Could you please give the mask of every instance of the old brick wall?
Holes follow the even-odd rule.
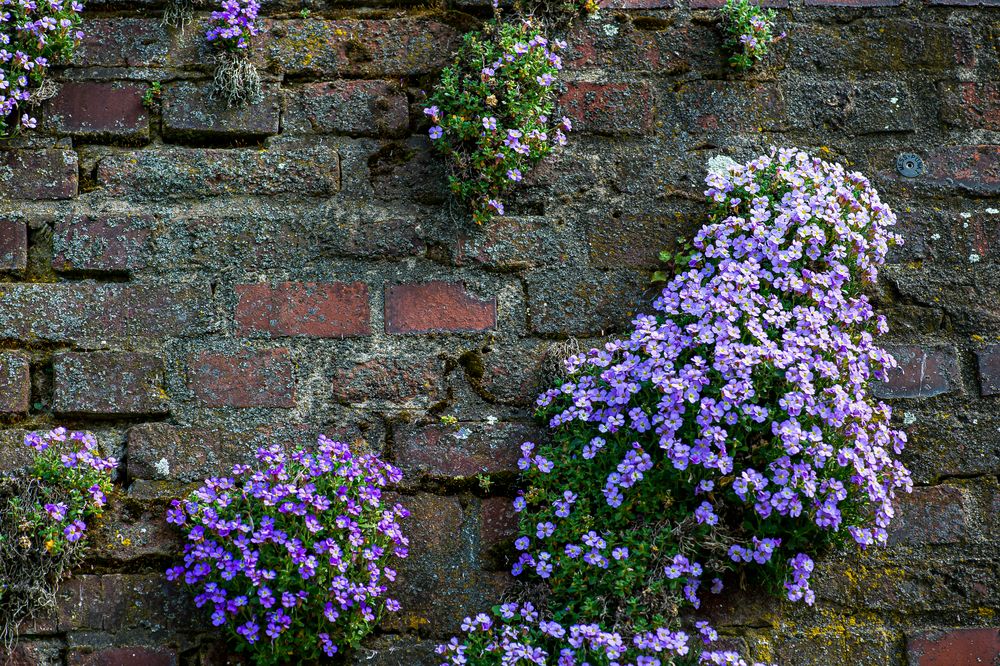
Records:
[[[631,315],[646,307],[657,253],[697,227],[705,211],[700,194],[705,162],[717,153],[748,159],[772,144],[796,144],[865,171],[899,214],[907,245],[894,252],[876,298],[889,317],[902,371],[883,389],[913,441],[905,457],[920,485],[901,507],[891,546],[883,552],[824,558],[817,609],[795,608],[748,590],[708,609],[723,631],[780,664],[960,666],[991,663],[1000,648],[1000,196],[1000,2],[996,0],[778,0],[780,27],[789,33],[767,69],[738,78],[728,73],[708,0],[619,0],[573,30],[562,105],[577,127],[564,154],[534,172],[500,220],[475,228],[447,205],[442,166],[429,151],[419,101],[460,35],[488,13],[477,0],[438,9],[413,1],[328,2],[283,0],[265,2],[267,30],[254,54],[266,78],[266,101],[253,109],[225,110],[206,98],[212,60],[198,24],[181,33],[159,26],[160,0],[90,0],[79,55],[59,76],[63,91],[43,109],[40,130],[0,147],[0,405],[4,467],[23,463],[22,432],[57,424],[93,430],[124,463],[115,504],[83,573],[67,583],[57,617],[25,628],[17,664],[222,664],[225,656],[201,632],[205,624],[161,577],[178,541],[161,517],[166,501],[206,474],[220,472],[261,441],[304,442],[320,431],[365,440],[405,469],[413,553],[401,583],[404,610],[359,660],[366,664],[436,664],[430,648],[468,613],[492,605],[507,582],[504,559],[516,444],[539,433],[528,408],[551,363],[550,346],[571,335],[586,342],[627,328]],[[903,179],[894,166],[900,152],[915,152],[926,162],[923,176]],[[140,99],[150,81],[164,82],[161,103],[147,111]],[[439,425],[440,415],[454,415],[472,433],[463,441]],[[492,476],[487,489],[473,477],[482,471]]]

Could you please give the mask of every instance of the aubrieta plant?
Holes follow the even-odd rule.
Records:
[[[523,598],[465,622],[466,637],[439,648],[449,664],[483,666],[515,662],[635,666],[696,663],[746,664],[738,654],[710,649],[717,633],[705,622],[686,625],[679,610],[700,607],[705,592],[721,593],[730,570],[740,568],[792,601],[813,604],[813,556],[828,545],[854,542],[862,548],[885,543],[896,493],[912,489],[910,475],[897,458],[906,436],[890,426],[891,408],[870,396],[869,381],[884,378],[896,361],[874,342],[888,328],[861,290],[875,280],[889,247],[900,240],[891,230],[896,218],[864,177],[794,149],[774,149],[767,155],[707,177],[707,194],[715,209],[654,305],[655,314],[637,317],[631,336],[567,359],[567,379],[538,398],[539,412],[551,429],[548,443],[524,443],[520,463],[526,487],[513,504],[521,519],[513,573],[530,584]]]
[[[424,111],[431,121],[429,135],[436,149],[448,159],[451,169],[449,180],[452,193],[470,207],[475,222],[482,223],[505,212],[502,196],[525,176],[538,161],[566,142],[566,132],[572,128],[569,118],[554,119],[556,77],[563,66],[558,51],[566,47],[563,41],[549,41],[530,20],[502,21],[498,14],[482,31],[465,35],[455,61],[442,72],[440,83],[431,96]]]
[[[257,0],[223,0],[221,10],[211,12],[212,23],[205,38],[219,48],[218,62],[213,83],[213,96],[224,99],[229,106],[259,103],[263,98],[262,86],[260,76],[250,57],[253,38],[261,33],[257,23],[260,6]]]
[[[54,88],[45,78],[51,65],[69,60],[83,33],[78,29],[83,5],[75,0],[0,0],[0,138],[9,137],[21,128],[36,128],[37,122],[26,107],[38,103],[51,96]]]
[[[21,622],[55,606],[55,596],[59,583],[83,557],[89,523],[101,516],[111,491],[112,475],[117,466],[115,458],[102,457],[93,434],[78,432],[68,433],[63,427],[43,434],[29,433],[24,443],[36,452],[29,469],[0,474],[0,512],[3,516],[0,526],[0,638],[8,649],[16,638],[16,629]]]
[[[231,476],[209,479],[185,501],[174,500],[166,520],[181,527],[186,535],[183,564],[169,569],[166,576],[195,588],[195,605],[210,608],[212,625],[223,628],[234,640],[238,650],[251,653],[256,664],[300,663],[336,654],[346,647],[355,647],[372,629],[384,610],[399,611],[399,603],[386,595],[388,583],[397,577],[391,563],[408,555],[408,542],[398,522],[410,514],[401,504],[384,505],[382,488],[401,479],[401,471],[370,454],[354,455],[346,444],[321,436],[315,449],[299,449],[289,454],[276,446],[258,449],[255,466],[235,465]]]
[[[773,30],[776,14],[775,10],[766,10],[748,0],[726,0],[725,5],[719,9],[722,17],[722,27],[727,35],[725,45],[731,52],[729,59],[730,65],[739,70],[748,70],[767,55],[770,45],[784,38],[786,34],[774,35]]]

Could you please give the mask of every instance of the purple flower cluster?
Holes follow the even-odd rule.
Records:
[[[277,445],[257,450],[258,466],[235,465],[231,476],[210,478],[185,501],[174,500],[166,520],[183,528],[187,536],[183,564],[167,570],[168,580],[180,580],[196,589],[195,605],[210,607],[213,626],[225,626],[244,646],[256,651],[260,663],[280,662],[293,649],[297,658],[335,654],[343,644],[355,645],[376,622],[383,609],[399,611],[398,601],[386,597],[387,584],[397,577],[389,559],[407,557],[409,544],[397,521],[410,515],[402,505],[383,506],[383,487],[401,480],[401,471],[369,454],[354,456],[347,445],[321,436],[315,450],[300,449],[288,455]]]
[[[912,489],[909,473],[898,459],[906,436],[890,426],[891,408],[870,396],[869,382],[884,378],[896,361],[874,342],[887,329],[884,318],[876,315],[861,288],[875,280],[890,245],[900,240],[891,230],[896,218],[864,177],[794,149],[772,149],[768,155],[708,176],[706,193],[715,211],[677,263],[680,269],[653,304],[656,314],[636,317],[632,335],[567,359],[568,379],[538,398],[539,412],[548,418],[552,443],[524,443],[519,466],[530,487],[513,502],[522,523],[513,574],[537,578],[547,584],[556,620],[570,619],[565,636],[575,636],[594,619],[620,622],[623,613],[647,613],[646,590],[698,609],[701,588],[719,594],[726,569],[751,563],[783,581],[788,599],[813,604],[813,559],[794,545],[852,540],[862,547],[885,542],[896,493]],[[511,663],[525,644],[564,657],[553,634],[520,615],[482,641],[474,633],[443,648],[451,663],[478,666]],[[614,643],[623,653],[605,657],[630,666],[661,663],[660,651],[683,656],[691,649],[678,639],[676,620],[650,634],[619,635]],[[705,651],[701,663],[742,663],[733,653]],[[586,658],[571,645],[563,663],[575,664]],[[665,636],[646,654],[643,641]],[[702,624],[702,640],[715,634]]]
[[[38,125],[36,119],[22,109],[23,105],[29,103],[44,80],[46,71],[55,62],[69,57],[77,41],[83,37],[78,28],[83,5],[75,0],[0,0],[0,138],[13,132],[19,125],[32,129]],[[12,117],[14,122],[12,126],[7,123]]]
[[[257,22],[260,6],[258,0],[223,0],[220,11],[213,11],[211,15],[213,23],[206,34],[206,39],[211,42],[217,41],[221,43],[227,48],[245,50],[249,48],[252,37],[256,36],[261,32]]]

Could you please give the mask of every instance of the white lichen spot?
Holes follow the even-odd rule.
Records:
[[[1000,209],[998,209],[990,207],[990,208],[985,209],[985,213],[992,215],[1000,214]]]
[[[981,258],[979,254],[975,253],[973,253],[969,255],[969,262],[971,263],[975,263],[979,262]]]
[[[738,163],[730,157],[723,155],[717,155],[710,158],[707,163],[707,169],[708,173],[724,175],[728,173],[731,167],[738,166]]]
[[[972,214],[968,212],[961,212],[960,215],[963,219],[970,219],[972,216]]]
[[[893,97],[889,100],[892,105],[898,105],[899,100],[898,97]]]
[[[619,29],[616,23],[608,23],[603,26],[603,32],[609,37],[615,37],[619,33]]]
[[[494,415],[489,415],[486,417],[486,421],[488,425],[494,425],[498,422],[498,418]]]
[[[930,238],[935,241],[940,240],[941,236],[939,233],[934,233]]]
[[[911,412],[904,412],[903,419],[903,423],[908,426],[914,424],[916,421],[916,416]]]
[[[155,469],[158,474],[163,477],[168,477],[170,474],[170,467],[169,462],[166,458],[162,458],[155,463]]]

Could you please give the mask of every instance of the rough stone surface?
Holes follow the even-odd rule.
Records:
[[[738,586],[705,609],[732,645],[780,666],[995,666],[1000,598],[1000,153],[1000,0],[768,0],[788,38],[775,45],[762,67],[741,75],[728,66],[715,13],[722,0],[603,0],[601,12],[568,28],[558,112],[574,121],[565,150],[544,160],[505,201],[508,215],[478,227],[448,202],[447,168],[431,148],[422,101],[462,36],[490,13],[489,2],[268,0],[252,57],[264,77],[264,103],[231,110],[209,97],[215,52],[204,39],[210,5],[196,2],[196,21],[182,32],[161,26],[162,0],[90,0],[73,62],[51,72],[62,93],[38,110],[39,127],[0,145],[0,471],[28,464],[24,432],[59,425],[91,430],[121,463],[115,495],[81,573],[65,583],[58,613],[28,625],[10,664],[40,666],[71,664],[213,666],[236,663],[200,611],[161,575],[178,548],[178,533],[162,520],[165,506],[200,480],[247,461],[260,444],[306,444],[322,432],[382,453],[407,472],[398,497],[414,511],[405,526],[414,545],[395,589],[405,608],[345,663],[369,666],[438,666],[432,646],[502,599],[513,550],[517,443],[545,434],[532,418],[534,397],[556,376],[558,350],[589,349],[651,310],[660,251],[675,253],[706,218],[703,178],[710,158],[747,160],[773,145],[797,145],[866,173],[896,213],[904,239],[868,295],[891,326],[885,342],[901,364],[877,390],[910,440],[902,457],[914,474],[914,493],[901,497],[887,549],[819,556],[816,608],[798,607]],[[911,179],[896,173],[896,158],[905,151],[921,156],[925,170]],[[162,97],[145,106],[140,100],[154,80],[162,83]]]

